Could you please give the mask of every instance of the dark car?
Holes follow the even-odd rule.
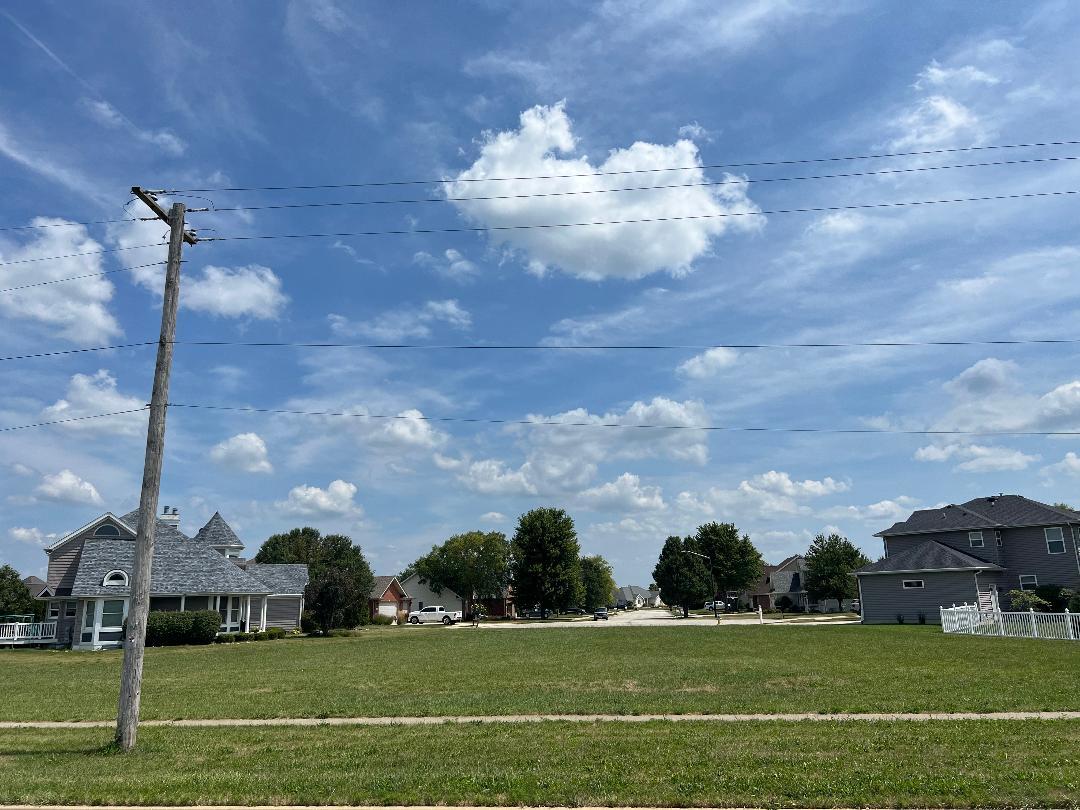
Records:
[[[554,613],[552,610],[544,610],[543,612],[538,608],[532,608],[525,611],[521,614],[525,618],[550,618]]]
[[[569,615],[587,615],[588,611],[583,608],[578,607],[576,608],[569,608],[564,612]]]
[[[601,607],[596,610],[593,615],[594,621],[599,620],[608,620],[609,616],[607,607]]]

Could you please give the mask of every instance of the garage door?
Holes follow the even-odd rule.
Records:
[[[390,602],[380,602],[378,612],[381,615],[391,617],[391,618],[396,617],[397,609],[397,604]]]

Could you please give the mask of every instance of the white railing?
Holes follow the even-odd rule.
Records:
[[[21,622],[0,624],[0,644],[22,644],[55,640],[57,621],[47,621],[45,622]]]
[[[995,636],[1073,640],[1080,640],[1080,613],[1038,613],[1032,610],[1016,612],[986,611],[975,605],[954,606],[950,608],[941,607],[941,623],[944,633]]]

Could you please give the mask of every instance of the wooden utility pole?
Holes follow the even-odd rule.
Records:
[[[164,446],[167,401],[178,306],[182,246],[184,241],[194,245],[197,240],[193,232],[185,231],[185,204],[175,202],[167,215],[152,195],[137,186],[131,191],[146,203],[156,215],[171,225],[160,334],[149,414],[148,428],[130,594],[124,641],[124,650],[115,741],[123,751],[131,751],[135,745],[140,706],[142,673],[151,582],[151,571]]]

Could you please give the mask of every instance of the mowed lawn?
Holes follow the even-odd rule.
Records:
[[[1076,807],[1080,801],[1080,722],[1028,721],[789,723],[774,721],[735,724],[652,722],[635,724],[553,722],[496,726],[247,728],[145,728],[136,753],[123,756],[107,748],[108,730],[5,730],[0,737],[0,802],[37,804],[414,804],[810,807]]]
[[[944,635],[936,627],[812,627],[704,626],[699,628],[665,627],[507,629],[375,628],[355,638],[309,639],[147,650],[141,715],[146,719],[439,715],[490,715],[528,713],[621,713],[1080,710],[1080,643]],[[115,716],[121,653],[17,650],[0,652],[0,720],[107,720]]]

